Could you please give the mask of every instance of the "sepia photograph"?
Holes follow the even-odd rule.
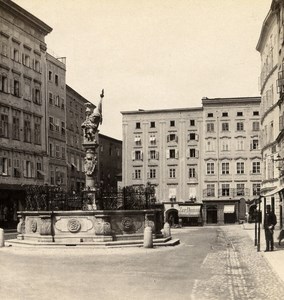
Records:
[[[282,300],[284,296],[284,44],[284,0],[0,0],[0,299],[7,300],[57,299],[62,300],[151,300]]]

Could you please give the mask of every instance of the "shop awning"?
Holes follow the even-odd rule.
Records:
[[[235,205],[224,205],[224,213],[234,213],[235,211]]]
[[[264,193],[260,194],[264,197],[267,197],[272,196],[284,189],[284,187],[282,186],[280,187],[278,187],[272,190],[267,192],[268,193]]]
[[[179,217],[199,217],[200,215],[200,210],[201,206],[199,205],[195,205],[193,206],[180,206],[178,213]]]

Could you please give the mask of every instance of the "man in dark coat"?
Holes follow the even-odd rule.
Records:
[[[264,225],[266,244],[266,250],[264,251],[273,251],[274,249],[274,241],[273,236],[274,232],[274,228],[277,223],[276,215],[271,210],[271,209],[270,205],[267,205],[266,208],[266,212],[264,220]]]

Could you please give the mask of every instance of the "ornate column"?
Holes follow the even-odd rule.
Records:
[[[96,200],[96,193],[98,188],[96,183],[97,181],[97,149],[99,145],[97,139],[96,140],[99,124],[103,123],[102,122],[102,102],[104,95],[104,89],[100,96],[100,101],[97,107],[89,103],[85,103],[86,109],[86,118],[81,126],[84,132],[83,146],[86,152],[85,160],[84,165],[84,169],[86,177],[86,184],[85,191],[87,200],[87,204],[92,205],[92,209],[96,210],[101,208],[99,204]],[[91,108],[94,107],[94,109]]]

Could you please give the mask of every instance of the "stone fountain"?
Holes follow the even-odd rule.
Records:
[[[28,244],[38,246],[43,245],[48,246],[61,245],[86,246],[84,245],[101,246],[121,246],[128,245],[143,246],[143,236],[145,227],[151,227],[154,241],[154,245],[168,246],[177,244],[180,240],[172,240],[168,233],[162,235],[163,217],[163,210],[156,208],[146,209],[110,210],[102,209],[102,199],[96,199],[96,195],[98,190],[97,181],[97,150],[99,145],[97,136],[99,126],[102,122],[102,101],[104,97],[104,90],[102,90],[98,106],[93,109],[90,103],[86,103],[86,118],[82,125],[84,136],[83,144],[86,154],[84,164],[86,183],[84,191],[88,202],[93,207],[88,210],[54,210],[22,211],[18,212],[19,219],[17,240],[12,240],[8,241],[11,245],[16,244]]]

